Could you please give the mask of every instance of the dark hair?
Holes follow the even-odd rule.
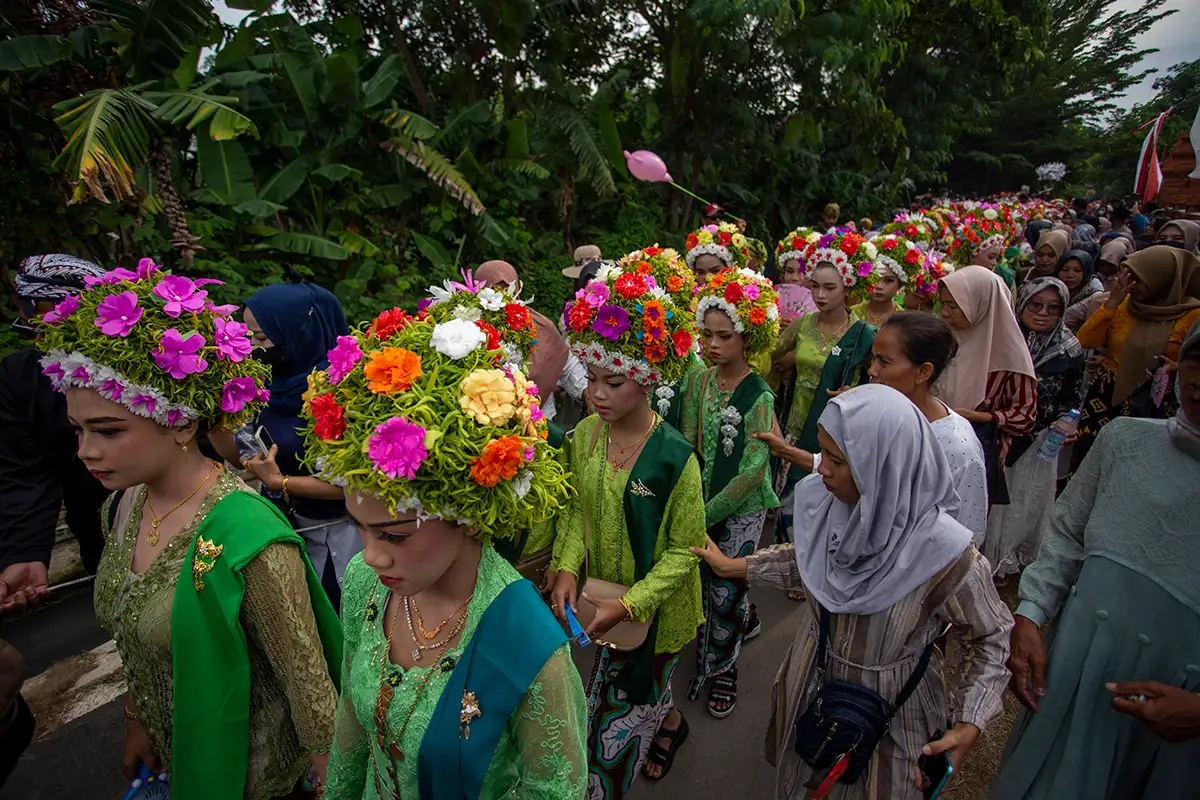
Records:
[[[1109,218],[1114,227],[1120,227],[1122,223],[1128,222],[1132,215],[1130,211],[1124,207],[1116,207],[1111,213]]]
[[[928,363],[934,367],[928,383],[933,384],[946,369],[958,352],[958,343],[949,324],[937,316],[923,312],[909,311],[896,311],[884,322],[880,329],[895,329],[900,335],[900,342],[906,358],[911,362],[918,365]]]
[[[586,287],[587,284],[594,279],[603,263],[598,259],[587,261],[582,267],[579,275],[575,281],[575,290],[577,291]]]

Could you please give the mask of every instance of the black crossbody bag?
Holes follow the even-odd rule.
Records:
[[[934,646],[932,641],[922,653],[912,674],[893,704],[868,687],[842,680],[829,680],[820,689],[817,695],[796,722],[795,745],[796,752],[806,764],[818,773],[828,772],[844,758],[847,764],[836,780],[844,784],[854,784],[865,770],[896,712],[915,692],[929,664]],[[830,613],[822,607],[820,614],[820,634],[817,658],[818,674],[823,677],[825,673],[830,622]]]

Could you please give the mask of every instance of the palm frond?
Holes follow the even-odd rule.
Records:
[[[385,148],[399,155],[422,172],[436,185],[444,190],[457,200],[475,216],[487,210],[469,183],[446,157],[422,141],[403,136],[399,136],[381,144]]]
[[[235,97],[211,95],[206,92],[218,82],[214,81],[194,89],[171,91],[145,92],[142,97],[158,106],[153,116],[160,121],[192,130],[211,119],[210,136],[218,141],[232,139],[243,133],[248,133],[257,138],[259,130],[250,119],[232,108],[239,101]]]
[[[571,149],[580,167],[581,174],[589,180],[596,191],[602,195],[610,195],[616,192],[616,187],[612,172],[600,144],[598,134],[579,111],[565,104],[548,107],[549,120],[560,130],[566,134]]]
[[[432,138],[438,134],[438,127],[429,120],[413,112],[402,109],[394,109],[384,115],[383,122],[390,127],[400,136],[420,140]]]
[[[193,44],[207,44],[205,40],[218,21],[208,0],[93,0],[90,6],[132,34],[124,51],[133,78],[142,80],[162,77],[172,73],[178,66]]]
[[[487,174],[494,175],[507,172],[541,180],[550,178],[550,171],[541,165],[533,161],[521,158],[499,158],[489,161],[482,169]]]
[[[67,141],[55,164],[66,171],[72,181],[78,182],[73,203],[89,195],[104,202],[109,202],[104,190],[106,183],[118,200],[133,196],[134,171],[148,160],[151,136],[159,130],[153,118],[155,106],[131,91],[119,89],[100,89],[56,105],[56,121]]]

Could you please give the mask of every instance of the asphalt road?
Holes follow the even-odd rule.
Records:
[[[773,792],[773,771],[762,759],[762,739],[769,710],[771,686],[778,663],[791,641],[801,608],[776,590],[762,589],[752,593],[763,622],[763,632],[744,647],[739,670],[739,704],[733,715],[721,721],[709,716],[702,698],[693,703],[686,700],[687,683],[694,675],[694,651],[687,650],[675,674],[675,696],[692,729],[669,777],[657,783],[642,779],[635,786],[636,795],[665,798],[691,798],[728,792],[731,787],[738,787],[738,796],[768,798]],[[103,704],[75,718],[38,718],[43,727],[0,794],[0,800],[61,800],[65,798],[120,798],[127,787],[120,766],[124,725],[120,703],[107,690]],[[81,591],[1,627],[0,634],[24,652],[32,675],[42,673],[54,663],[90,650],[109,639],[93,619],[89,591]],[[577,664],[585,682],[590,672],[593,650],[577,651]],[[62,697],[68,691],[53,684],[48,690]],[[82,693],[95,695],[99,690],[84,689]],[[47,690],[45,677],[36,683]]]

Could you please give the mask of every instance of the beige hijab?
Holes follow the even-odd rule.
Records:
[[[1146,379],[1146,370],[1154,368],[1154,361],[1163,354],[1177,320],[1193,309],[1200,307],[1200,258],[1190,251],[1168,246],[1152,246],[1127,258],[1123,263],[1146,288],[1145,300],[1137,301],[1129,298],[1128,309],[1135,322],[1122,344],[1111,405],[1120,406]]]
[[[569,350],[566,342],[551,320],[530,307],[530,314],[537,329],[536,342],[530,354],[529,377],[538,387],[540,397],[543,403],[553,394],[565,367]],[[515,268],[506,261],[494,260],[481,264],[474,272],[473,278],[488,285],[503,284],[514,286],[519,282]]]
[[[936,395],[951,408],[976,409],[985,399],[988,377],[995,372],[1013,372],[1035,377],[1034,367],[1027,347],[1012,310],[1011,296],[1003,280],[988,269],[976,266],[968,266],[956,270],[941,280],[940,284],[948,290],[964,313],[971,327],[953,331],[959,345],[957,355],[936,387]]]
[[[1055,253],[1056,263],[1070,247],[1071,243],[1071,236],[1064,231],[1059,229],[1055,229],[1042,233],[1038,239],[1035,251],[1039,250],[1044,247],[1049,246]]]
[[[1099,260],[1108,262],[1114,265],[1120,265],[1134,250],[1134,245],[1132,241],[1124,236],[1119,236],[1110,240],[1101,246]]]
[[[1178,219],[1165,223],[1159,228],[1158,235],[1161,238],[1162,231],[1169,227],[1175,227],[1181,232],[1184,238],[1183,244],[1185,249],[1194,253],[1198,253],[1198,243],[1200,243],[1200,224],[1192,220]]]

